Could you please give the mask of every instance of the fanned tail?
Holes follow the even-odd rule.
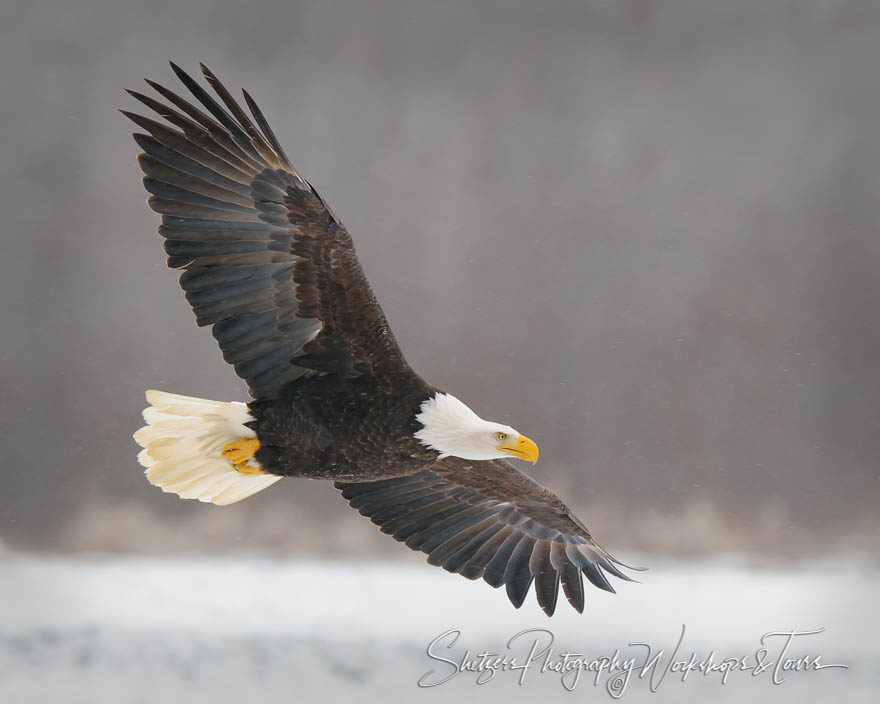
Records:
[[[272,485],[283,477],[270,474],[247,474],[238,471],[221,453],[225,445],[246,438],[255,438],[255,432],[244,424],[254,420],[245,403],[213,401],[151,390],[146,392],[147,400],[151,405],[142,412],[147,425],[137,431],[133,437],[143,449],[137,457],[150,483],[182,498],[225,505],[237,502]],[[248,464],[255,468],[259,466],[254,458]]]

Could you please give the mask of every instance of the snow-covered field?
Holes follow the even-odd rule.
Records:
[[[611,701],[609,681],[625,682],[625,670],[593,672],[605,655],[644,662],[647,646],[627,646],[638,640],[664,652],[653,673],[655,683],[670,660],[706,659],[745,658],[748,670],[731,671],[723,685],[721,672],[668,673],[654,694],[635,668],[622,690],[623,701],[713,701],[880,702],[880,571],[868,561],[850,559],[771,569],[750,568],[732,558],[711,563],[630,559],[652,566],[639,584],[618,584],[617,596],[591,590],[585,614],[579,616],[562,601],[553,619],[545,618],[531,594],[523,608],[515,612],[502,592],[417,563],[378,564],[297,563],[255,558],[198,558],[40,557],[0,551],[0,703],[188,702],[335,702],[361,696],[367,702],[447,701],[458,696],[488,701],[580,700]],[[783,684],[772,682],[784,637],[769,637],[763,672],[754,673],[761,636],[770,631],[821,629],[825,632],[795,637],[786,657],[821,656],[821,663],[850,666],[782,673]],[[518,667],[549,644],[547,632],[524,633],[508,650],[507,641],[521,630],[550,628],[555,637],[550,654],[534,659],[528,669],[499,669],[481,686],[476,672],[453,673],[452,660],[478,666],[484,650],[514,659]],[[428,643],[450,629],[460,629],[459,640],[441,639],[427,654]],[[428,689],[417,682],[433,669],[423,684],[449,680]],[[563,663],[570,669],[564,677],[552,670]],[[676,655],[672,657],[683,626],[687,627]]]

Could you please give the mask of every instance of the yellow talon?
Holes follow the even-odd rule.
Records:
[[[237,471],[244,474],[263,474],[263,470],[247,463],[255,454],[260,447],[259,441],[255,438],[245,438],[225,445],[221,453],[222,457],[231,462]]]
[[[263,470],[257,467],[254,467],[246,462],[244,463],[233,463],[235,468],[239,473],[251,475],[255,475],[266,474]]]

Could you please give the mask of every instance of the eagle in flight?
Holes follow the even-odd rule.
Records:
[[[584,575],[595,587],[613,592],[605,573],[630,580],[559,498],[512,466],[508,458],[536,462],[539,447],[511,426],[482,419],[462,401],[428,383],[409,367],[368,284],[348,232],[314,188],[294,169],[259,108],[247,92],[242,92],[250,116],[205,65],[201,69],[215,96],[172,62],[174,72],[196,100],[192,102],[154,81],[146,81],[165,102],[138,92],[128,92],[166,122],[123,111],[142,131],[135,134],[149,207],[160,214],[168,267],[183,269],[180,284],[200,326],[210,326],[226,360],[249,387],[251,403],[204,400],[158,391],[147,391],[146,425],[135,433],[147,479],[167,492],[220,505],[235,503],[288,476],[330,480],[350,505],[395,539],[427,554],[428,563],[505,590],[518,609],[533,582],[538,603],[549,616],[554,612],[560,587],[577,612],[584,610]]]

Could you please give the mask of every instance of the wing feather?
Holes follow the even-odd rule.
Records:
[[[535,539],[528,535],[523,535],[512,552],[504,571],[503,579],[508,597],[515,608],[520,608],[523,603],[534,578],[533,574],[530,569],[530,559],[535,543]]]
[[[173,62],[171,68],[195,100],[191,101],[154,81],[146,81],[164,101],[133,90],[128,93],[164,122],[129,111],[122,112],[145,132],[133,135],[143,152],[138,158],[150,207],[163,216],[160,227],[170,267],[184,269],[179,281],[200,325],[210,325],[226,360],[245,379],[254,398],[278,398],[287,386],[306,376],[331,373],[345,376],[391,374],[408,368],[360,266],[348,233],[315,190],[294,170],[264,116],[248,93],[243,94],[250,116],[215,75],[204,64],[201,71],[217,98]]]
[[[381,531],[428,555],[427,562],[470,579],[482,578],[495,588],[504,585],[509,599],[518,609],[532,584],[540,607],[548,616],[554,613],[561,585],[567,600],[578,613],[584,610],[583,577],[602,590],[614,591],[605,573],[629,580],[617,567],[619,563],[594,541],[585,527],[556,496],[502,460],[474,463],[449,456],[428,470],[410,476],[367,482],[339,482],[335,484],[349,504],[378,525]]]
[[[538,603],[548,616],[552,616],[555,611],[558,595],[560,579],[560,573],[555,569],[550,560],[551,543],[546,540],[539,540],[535,545],[530,560],[530,569],[535,581],[535,592]]]

